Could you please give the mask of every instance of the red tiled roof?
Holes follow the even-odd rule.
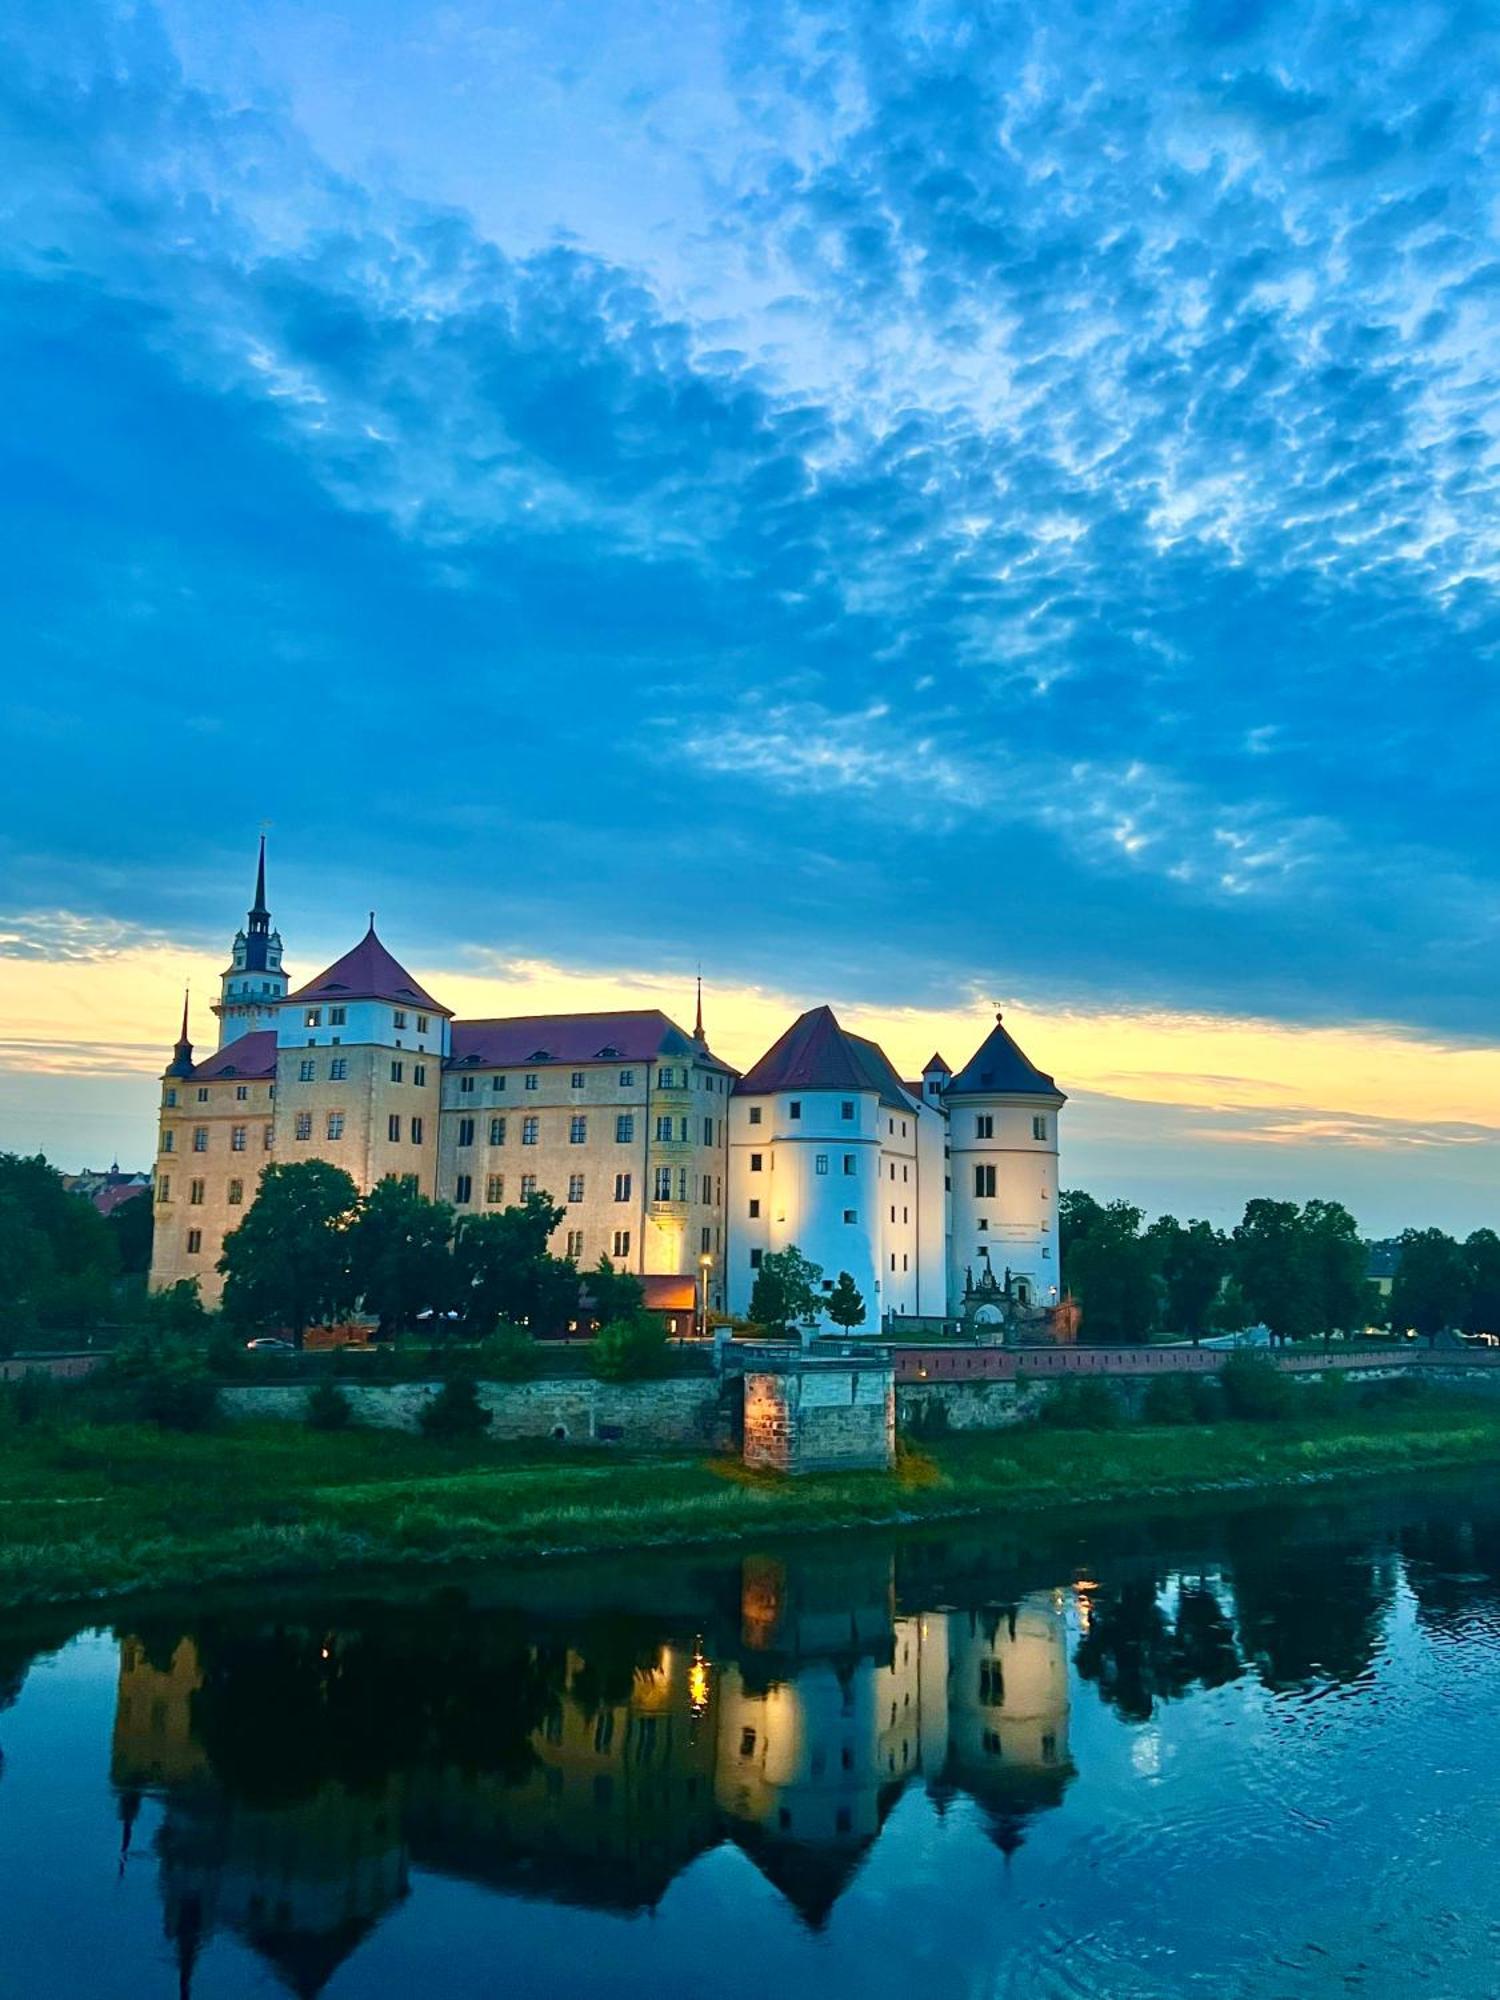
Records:
[[[198,1063],[188,1073],[189,1080],[204,1082],[217,1080],[275,1078],[277,1033],[273,1030],[262,1030],[246,1034]]]
[[[310,982],[289,997],[296,1002],[378,999],[401,1005],[409,1005],[450,1017],[452,1012],[425,992],[378,938],[372,925],[359,944]]]
[[[92,1195],[92,1204],[101,1216],[107,1216],[127,1202],[142,1197],[150,1192],[148,1184],[122,1183],[103,1186]]]
[[[823,1006],[802,1014],[736,1085],[736,1094],[760,1094],[791,1089],[876,1091],[883,1101],[905,1109],[917,1109],[883,1051],[874,1042],[843,1030],[830,1008]]]
[[[498,1067],[540,1062],[583,1064],[599,1060],[650,1061],[661,1055],[692,1056],[698,1049],[689,1036],[658,1009],[643,1009],[588,1013],[528,1016],[457,1022],[453,1023],[451,1063]]]

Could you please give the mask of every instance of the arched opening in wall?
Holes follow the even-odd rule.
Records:
[[[1027,1278],[1021,1277],[1013,1280],[1014,1293],[1017,1303],[1025,1307],[1030,1307],[1034,1301],[1032,1282]]]
[[[565,1425],[559,1424],[553,1427],[551,1431],[552,1440],[559,1443],[566,1442],[568,1433]]]

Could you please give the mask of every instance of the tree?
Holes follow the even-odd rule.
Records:
[[[527,1197],[525,1202],[491,1214],[460,1218],[454,1236],[454,1297],[468,1331],[485,1335],[502,1319],[528,1326],[534,1333],[552,1331],[579,1311],[579,1275],[575,1263],[550,1256],[546,1245],[566,1212],[540,1191]]]
[[[1229,1247],[1222,1233],[1205,1220],[1194,1220],[1183,1226],[1172,1215],[1164,1215],[1151,1225],[1148,1236],[1154,1240],[1164,1295],[1167,1324],[1191,1336],[1196,1345],[1206,1323],[1209,1311],[1219,1294],[1229,1266]]]
[[[472,1377],[465,1374],[451,1377],[421,1411],[418,1422],[425,1435],[436,1441],[455,1442],[480,1437],[492,1422],[492,1412],[485,1408],[479,1398],[476,1384]]]
[[[865,1302],[850,1273],[841,1270],[832,1293],[826,1298],[826,1311],[835,1324],[848,1330],[864,1323],[867,1317]]]
[[[8,1311],[21,1325],[82,1326],[95,1323],[109,1311],[116,1265],[114,1244],[106,1225],[91,1204],[69,1191],[56,1170],[43,1158],[0,1154],[0,1296]]]
[[[106,1232],[114,1244],[116,1265],[121,1275],[142,1276],[149,1272],[152,1253],[154,1226],[154,1204],[150,1188],[143,1188],[140,1192],[119,1203],[105,1219]]]
[[[662,1373],[667,1365],[668,1348],[664,1323],[659,1315],[637,1310],[626,1317],[614,1320],[601,1327],[592,1345],[591,1356],[594,1372],[599,1379],[607,1381],[642,1379]]]
[[[1065,1265],[1072,1249],[1096,1224],[1104,1212],[1101,1204],[1086,1191],[1076,1190],[1062,1190],[1058,1202],[1059,1247],[1060,1258]]]
[[[1440,1331],[1460,1324],[1468,1315],[1470,1287],[1470,1266],[1464,1250],[1454,1239],[1435,1227],[1421,1230],[1409,1229],[1400,1235],[1401,1257],[1393,1282],[1391,1300],[1391,1326],[1397,1333],[1411,1328],[1434,1343]]]
[[[1469,1280],[1467,1308],[1462,1321],[1466,1331],[1500,1334],[1500,1235],[1490,1228],[1481,1228],[1470,1234],[1463,1245]]]
[[[749,1319],[769,1329],[779,1328],[785,1331],[794,1322],[809,1319],[817,1313],[821,1298],[822,1268],[809,1260],[793,1245],[784,1250],[765,1253],[755,1279],[749,1307]]]
[[[362,1202],[348,1239],[352,1282],[367,1311],[378,1314],[380,1336],[386,1339],[414,1326],[422,1311],[444,1309],[452,1294],[454,1273],[450,1253],[454,1211],[446,1204],[428,1200],[401,1179],[391,1175],[381,1180]]]
[[[256,1198],[239,1227],[226,1238],[218,1269],[225,1276],[224,1313],[238,1322],[286,1325],[299,1349],[307,1326],[350,1308],[354,1295],[349,1258],[351,1227],[359,1204],[355,1184],[346,1171],[321,1160],[272,1165],[262,1171]]]
[[[1235,1274],[1251,1312],[1269,1328],[1274,1340],[1283,1341],[1306,1336],[1317,1329],[1318,1311],[1315,1263],[1301,1213],[1295,1203],[1257,1197],[1247,1204],[1244,1217],[1233,1233]]]
[[[601,1326],[627,1319],[640,1310],[644,1301],[644,1288],[639,1278],[629,1272],[617,1269],[609,1257],[602,1255],[598,1264],[585,1280],[588,1293],[593,1302],[593,1312],[596,1323]]]
[[[1339,1202],[1311,1199],[1302,1207],[1301,1222],[1308,1262],[1315,1329],[1327,1336],[1336,1330],[1347,1332],[1371,1323],[1376,1309],[1374,1289],[1367,1276],[1367,1252],[1353,1215]]]
[[[1143,1211],[1120,1200],[1102,1208],[1087,1197],[1093,1209],[1086,1231],[1075,1239],[1070,1253],[1069,1285],[1080,1301],[1084,1337],[1093,1342],[1139,1342],[1147,1336],[1156,1316],[1158,1243],[1141,1232]]]

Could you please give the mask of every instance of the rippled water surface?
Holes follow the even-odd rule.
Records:
[[[82,1631],[66,1616],[0,1622],[0,1994],[23,1996],[455,1995],[1022,1996],[1494,1995],[1500,1984],[1500,1510],[1454,1488],[1389,1500],[1080,1527],[1052,1542],[997,1529],[522,1573],[394,1596],[283,1596],[157,1607]]]

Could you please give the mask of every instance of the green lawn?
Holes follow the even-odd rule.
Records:
[[[1467,1464],[1500,1464],[1500,1404],[1433,1398],[1277,1424],[1082,1432],[1034,1429],[941,1441],[905,1455],[896,1472],[817,1476],[796,1481],[747,1474],[732,1463],[685,1456],[651,1458],[487,1445],[445,1446],[391,1432],[316,1433],[292,1424],[241,1425],[186,1437],[145,1426],[70,1423],[0,1430],[0,1606],[236,1579],[251,1580],[679,1542],[724,1542],[773,1533],[848,1528],[913,1520],[1298,1484]]]

